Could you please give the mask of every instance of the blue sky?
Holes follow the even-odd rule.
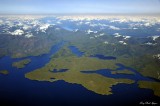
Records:
[[[0,14],[52,14],[56,13],[54,14],[60,13],[58,14],[68,13],[72,14],[73,13],[81,13],[79,14],[88,13],[116,13],[120,14],[127,13],[131,13],[129,14],[136,13],[152,13],[150,14],[156,13],[160,14],[160,0],[0,0]]]

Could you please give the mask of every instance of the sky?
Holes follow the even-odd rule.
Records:
[[[88,14],[86,13],[94,14],[99,13],[99,14],[103,13],[108,14],[127,14],[125,13],[132,14],[160,14],[160,0],[0,0],[0,14]]]

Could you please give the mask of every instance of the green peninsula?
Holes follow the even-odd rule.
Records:
[[[138,84],[140,88],[150,89],[153,90],[155,95],[160,97],[160,82],[156,82],[146,81],[139,81]]]
[[[101,60],[96,58],[82,57],[68,56],[70,57],[66,57],[52,58],[50,62],[43,67],[39,69],[33,71],[26,74],[25,73],[25,77],[30,79],[33,80],[44,81],[48,81],[53,82],[59,80],[63,80],[69,83],[78,84],[79,84],[86,88],[87,89],[99,94],[106,95],[112,94],[112,90],[111,87],[119,83],[129,84],[134,83],[134,81],[129,79],[117,79],[101,76],[103,75],[95,74],[86,74],[79,71],[81,71],[85,70],[89,71],[101,69],[116,69],[117,67],[112,60]],[[55,73],[51,71],[55,69],[59,70],[62,69],[68,69],[68,71],[64,72],[59,72]]]
[[[1,69],[0,74],[4,74],[5,75],[9,74],[8,70],[2,70]]]
[[[32,61],[29,59],[26,59],[16,62],[13,63],[12,66],[18,68],[24,68],[25,66],[26,65],[30,63]]]

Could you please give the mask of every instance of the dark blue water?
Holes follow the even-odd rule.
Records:
[[[112,70],[113,72],[114,70],[107,69],[103,69],[92,71],[80,71],[83,73],[89,74],[96,73],[106,77],[115,78],[116,79],[123,78],[135,80],[135,83],[138,83],[136,82],[140,80],[151,81],[156,81],[154,80],[143,76],[135,70],[131,68],[125,66],[121,64],[117,64],[117,66],[120,66],[115,70],[117,70],[121,71],[126,69],[135,73],[133,75],[131,74],[111,74]]]
[[[98,54],[94,55],[89,57],[95,57],[100,59],[109,60],[115,60],[117,58],[113,56],[106,56]]]
[[[84,54],[84,52],[81,52],[77,47],[73,46],[69,46],[69,48],[72,52],[73,53],[79,57],[83,56]]]
[[[42,81],[44,82],[34,81],[30,80],[24,77],[25,73],[32,71],[38,68],[42,67],[47,63],[49,62],[51,55],[57,52],[64,44],[64,42],[61,42],[56,45],[51,49],[50,53],[39,56],[35,56],[25,57],[30,59],[32,60],[25,68],[21,69],[19,69],[12,67],[12,62],[18,61],[24,59],[26,58],[24,58],[14,59],[13,59],[8,56],[6,56],[0,59],[0,70],[6,69],[10,71],[8,75],[4,75],[0,74],[0,106],[55,106],[53,105],[60,106],[79,106],[77,105],[86,106],[119,106],[139,104],[139,102],[144,101],[152,101],[156,102],[159,98],[153,95],[153,90],[141,89],[138,88],[136,83],[132,84],[119,84],[115,86],[112,87],[112,89],[113,95],[106,96],[100,95],[88,90],[80,85],[76,84],[70,84],[63,81],[59,81],[51,83],[52,82]],[[106,76],[108,76],[116,78],[115,76],[110,76],[110,73],[106,73]],[[125,77],[127,76],[120,76],[123,77],[132,79],[132,77],[131,76]],[[138,74],[137,73],[135,78],[139,78]]]
[[[0,70],[5,70],[3,69],[10,70],[22,70],[20,69],[19,69],[12,67],[12,63],[18,61],[19,61],[27,58],[32,60],[31,61],[28,65],[27,64],[25,68],[23,68],[23,71],[31,71],[44,66],[44,65],[50,61],[50,57],[54,54],[63,46],[65,42],[61,42],[53,46],[48,54],[44,54],[39,56],[31,56],[23,58],[14,58],[14,59],[8,56],[6,56],[2,58],[0,58]]]

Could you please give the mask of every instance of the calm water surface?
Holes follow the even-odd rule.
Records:
[[[5,69],[9,71],[9,75],[1,75],[0,73],[0,106],[8,106],[6,105],[15,106],[55,106],[53,105],[59,106],[63,106],[61,105],[68,106],[79,106],[77,105],[86,106],[119,106],[123,106],[133,104],[137,105],[139,102],[144,101],[155,101],[159,100],[159,98],[153,95],[153,91],[151,90],[143,89],[139,89],[137,84],[136,83],[132,84],[119,84],[115,86],[112,87],[112,89],[113,95],[106,96],[97,94],[93,92],[88,90],[80,85],[76,84],[70,84],[63,81],[59,81],[55,82],[52,83],[43,81],[44,82],[34,81],[30,80],[24,77],[25,73],[35,70],[35,69],[43,67],[45,64],[49,62],[51,56],[57,52],[64,44],[64,42],[61,42],[56,45],[52,47],[50,53],[39,56],[31,56],[24,58],[12,59],[11,57],[7,56],[0,58],[0,70],[4,70]],[[136,80],[152,80],[150,79],[142,77],[139,73],[138,74],[135,70],[131,70],[136,73],[133,77],[133,75],[112,75],[109,70],[107,72],[105,68],[104,70],[100,70],[86,73],[86,74],[90,74],[95,73],[95,72],[104,76],[116,78],[127,78]],[[29,63],[26,67],[22,69],[18,69],[14,67],[12,67],[12,63],[16,61],[22,60],[27,58],[31,59],[31,63]],[[77,55],[78,57],[83,56],[83,52],[80,52],[76,47],[72,46],[70,47],[69,47],[73,53]],[[116,64],[119,65],[119,69],[127,68],[127,67],[120,64]],[[52,71],[57,73],[57,70]],[[66,70],[62,70],[62,72],[64,71],[68,71]]]

